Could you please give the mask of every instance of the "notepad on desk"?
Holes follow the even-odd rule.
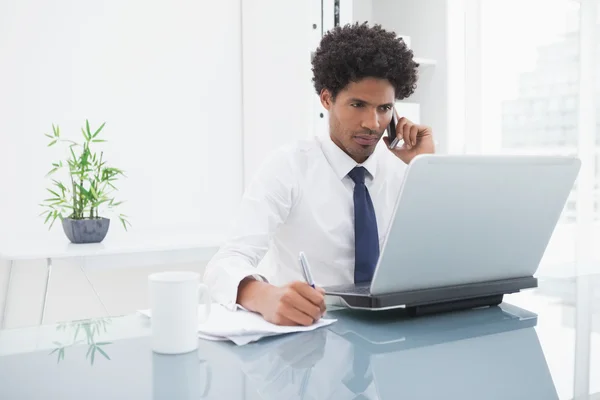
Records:
[[[299,332],[311,331],[334,323],[336,319],[326,319],[322,318],[310,326],[281,326],[273,324],[265,320],[261,315],[251,312],[243,310],[232,311],[219,304],[212,304],[210,314],[208,320],[198,325],[198,334],[200,338],[211,340],[228,340],[233,342],[238,345],[244,345],[259,340],[264,337]],[[139,312],[147,317],[151,318],[151,314],[150,310],[140,310]]]

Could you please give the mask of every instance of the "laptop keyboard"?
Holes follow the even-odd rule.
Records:
[[[329,288],[337,292],[350,294],[369,295],[370,295],[370,284],[368,283],[366,284],[362,284],[358,286],[356,285],[343,285]]]
[[[370,285],[366,286],[355,286],[353,292],[359,294],[366,294],[366,295],[370,294]]]

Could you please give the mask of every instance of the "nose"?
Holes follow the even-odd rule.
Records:
[[[379,113],[375,110],[374,111],[366,113],[365,112],[364,118],[362,122],[362,128],[371,130],[372,131],[379,131],[380,127],[380,117]]]

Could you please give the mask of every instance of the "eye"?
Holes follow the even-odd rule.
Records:
[[[392,106],[390,105],[384,105],[386,106],[381,106],[381,109],[386,112],[391,110],[392,108]]]
[[[362,103],[351,103],[351,105],[350,103],[351,107],[360,108],[364,106],[364,104]]]

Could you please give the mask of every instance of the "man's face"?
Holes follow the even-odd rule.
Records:
[[[374,152],[375,148],[392,117],[395,94],[393,86],[385,79],[365,78],[357,82],[351,82],[346,88],[339,92],[334,102],[330,92],[324,89],[321,94],[321,101],[323,105],[329,112],[330,135],[333,142],[358,163],[362,163]]]

